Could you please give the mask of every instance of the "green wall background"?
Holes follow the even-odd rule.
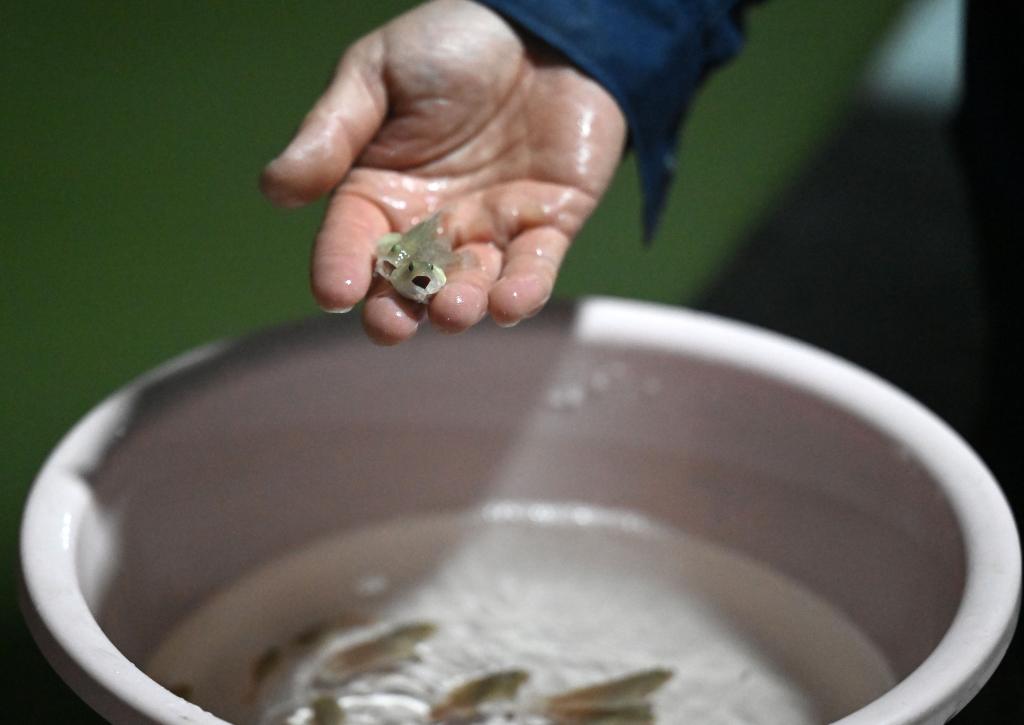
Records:
[[[70,425],[106,394],[158,362],[199,344],[316,312],[305,288],[308,247],[321,207],[290,213],[277,212],[259,198],[254,181],[263,163],[275,154],[317,94],[340,52],[350,41],[405,8],[409,2],[188,2],[25,2],[0,4],[0,422],[3,427],[0,491],[0,623],[6,672],[0,722],[98,722],[61,684],[33,647],[15,604],[18,519],[28,487],[47,452]],[[684,135],[677,185],[652,249],[640,246],[639,199],[632,161],[624,163],[607,199],[570,253],[557,293],[564,298],[594,292],[684,303],[705,285],[839,119],[857,79],[866,52],[899,4],[891,0],[777,0],[750,12],[749,45],[741,60],[715,76],[697,103]]]

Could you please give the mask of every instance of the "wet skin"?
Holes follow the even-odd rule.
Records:
[[[425,317],[444,332],[461,332],[489,315],[505,327],[537,313],[548,299],[568,246],[607,188],[622,153],[627,128],[619,107],[603,88],[549,51],[526,44],[498,14],[467,0],[435,0],[406,13],[358,41],[345,52],[329,86],[306,117],[291,143],[263,172],[260,188],[273,203],[286,207],[300,206],[332,192],[312,253],[310,277],[313,295],[324,310],[347,311],[365,298],[362,321],[369,336],[380,344],[396,344],[411,337]],[[372,277],[376,240],[389,232],[403,231],[442,207],[454,248],[471,261],[450,272],[446,285],[425,305],[401,297],[382,279]]]

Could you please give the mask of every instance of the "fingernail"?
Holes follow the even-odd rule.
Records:
[[[333,314],[342,314],[350,312],[354,306],[347,306],[349,307],[329,308],[324,307],[320,308],[325,312]]]
[[[499,327],[506,328],[510,328],[518,325],[521,320],[518,319],[513,321],[497,321],[496,319],[496,323]]]

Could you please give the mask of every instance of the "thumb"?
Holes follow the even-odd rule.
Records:
[[[375,135],[385,117],[387,102],[387,94],[381,73],[384,49],[379,34],[375,33],[354,44],[342,58],[328,87],[307,115],[291,142],[282,153],[265,167],[260,180],[260,187],[265,196],[278,206],[291,207],[303,205],[325,194],[339,183],[363,148]]]

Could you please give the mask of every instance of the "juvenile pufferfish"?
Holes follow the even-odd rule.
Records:
[[[444,267],[457,259],[451,249],[451,241],[440,233],[439,227],[440,211],[412,227],[403,234],[397,232],[386,234],[377,240],[377,257],[375,272],[389,281],[395,290],[402,296],[420,303],[425,303],[447,283]]]

